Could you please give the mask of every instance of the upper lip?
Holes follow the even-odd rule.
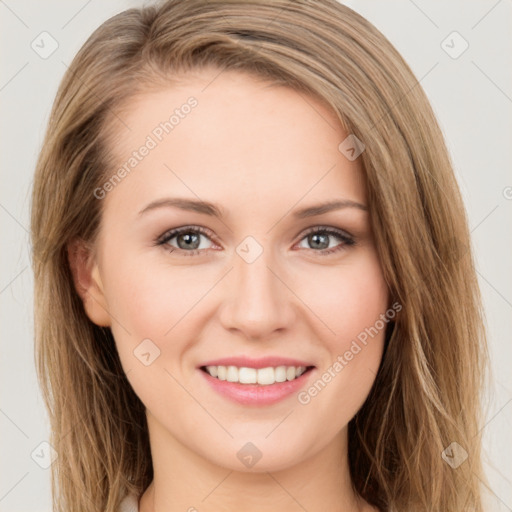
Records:
[[[268,367],[289,366],[297,366],[295,367],[304,366],[306,367],[315,366],[308,362],[296,359],[274,356],[268,356],[260,358],[252,358],[245,356],[234,357],[222,358],[209,361],[202,364],[198,367],[215,366],[230,366],[254,368],[256,369]]]

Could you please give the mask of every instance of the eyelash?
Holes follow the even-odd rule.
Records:
[[[340,239],[343,243],[333,248],[320,250],[308,249],[323,255],[328,255],[339,251],[345,249],[345,246],[352,246],[356,245],[354,238],[344,231],[327,227],[317,226],[304,234],[300,241],[301,241],[309,235],[317,233],[321,233],[334,236]],[[159,237],[155,242],[155,246],[163,246],[169,242],[170,240],[183,233],[198,233],[210,238],[210,232],[200,226],[185,226],[168,231]],[[184,256],[193,256],[206,250],[204,249],[196,249],[189,251],[170,246],[172,247],[168,250],[172,253],[176,251],[182,252]]]

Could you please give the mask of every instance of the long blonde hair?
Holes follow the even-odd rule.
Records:
[[[108,147],[125,128],[120,113],[134,95],[154,87],[169,87],[180,72],[212,65],[220,69],[238,70],[319,98],[335,111],[344,130],[362,140],[366,148],[362,154],[372,226],[383,270],[392,297],[402,305],[370,395],[349,426],[349,461],[354,490],[367,501],[385,511],[482,511],[479,480],[483,480],[480,451],[481,395],[488,361],[482,311],[464,208],[443,137],[424,91],[401,56],[376,28],[357,13],[333,0],[207,0],[170,1],[158,5],[127,10],[106,21],[92,34],[71,63],[58,90],[35,173],[31,217],[35,290],[35,347],[38,373],[51,424],[51,443],[59,455],[51,468],[54,511],[114,512],[126,493],[143,494],[153,477],[145,410],[123,372],[110,329],[94,325],[88,318],[73,283],[66,250],[76,238],[92,244],[100,226],[102,202],[93,193],[113,172]],[[441,453],[454,441],[468,458],[456,468],[447,463]]]

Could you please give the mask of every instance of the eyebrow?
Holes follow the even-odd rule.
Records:
[[[343,209],[348,208],[354,208],[362,210],[367,212],[367,207],[364,205],[355,201],[347,199],[339,199],[324,202],[317,205],[306,207],[298,210],[294,212],[293,216],[296,218],[305,218],[320,215],[331,211]]]
[[[152,202],[142,209],[139,213],[139,216],[156,209],[173,207],[202,214],[213,216],[221,219],[225,217],[225,212],[221,206],[207,201],[181,198],[164,198]],[[300,219],[320,215],[331,211],[349,208],[354,208],[367,211],[367,207],[364,205],[355,201],[347,199],[337,199],[335,200],[326,201],[316,205],[310,206],[297,210],[293,213],[293,217]]]

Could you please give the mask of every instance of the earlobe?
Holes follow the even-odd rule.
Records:
[[[92,252],[85,242],[81,240],[75,240],[68,245],[67,249],[69,265],[73,278],[75,288],[77,292],[82,300],[86,314],[92,322],[99,326],[107,327],[111,325],[111,321],[100,275],[98,265],[93,256]]]

